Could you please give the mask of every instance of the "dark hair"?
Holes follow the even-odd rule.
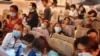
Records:
[[[66,19],[70,20],[69,21],[68,25],[69,24],[70,24],[71,19],[69,17],[65,17],[63,22],[63,24]]]
[[[91,32],[95,32],[98,36],[98,32],[94,29],[90,29],[89,31],[88,29],[87,35],[91,33]]]
[[[72,4],[71,7],[74,7],[72,8],[76,9],[76,5],[74,4]]]
[[[7,19],[11,18],[10,17],[10,15],[7,15]]]
[[[84,9],[80,12],[82,13],[86,13],[86,10],[83,6],[84,5],[80,5],[79,8],[80,9],[82,7]]]
[[[87,13],[90,14],[94,13],[93,17],[97,17],[97,12],[95,10],[91,10]]]
[[[18,6],[16,5],[11,5],[10,7],[14,8],[17,13],[18,11]]]
[[[70,7],[69,3],[66,2],[65,10],[66,9],[70,9]]]
[[[37,8],[36,3],[32,2],[31,3],[33,8],[36,9]]]
[[[92,50],[96,51],[99,47],[98,46],[98,42],[92,38],[87,36],[82,36],[84,37],[77,38],[74,43],[74,48],[77,49],[78,44],[81,44],[85,46],[87,50],[85,50],[90,52],[90,50]]]
[[[40,0],[47,3],[48,3],[48,0]]]
[[[32,43],[35,38],[32,34],[27,34],[23,36],[22,40],[25,40],[27,42]]]
[[[23,13],[25,14],[21,14],[25,17],[27,17],[27,14]]]
[[[33,47],[37,49],[42,52],[43,52],[44,48],[47,48],[48,52],[50,49],[50,47],[48,43],[44,37],[43,36],[39,36],[41,37],[35,39],[33,43]]]

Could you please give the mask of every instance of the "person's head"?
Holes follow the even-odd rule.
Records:
[[[75,50],[78,52],[78,56],[96,56],[100,53],[99,52],[98,42],[92,38],[87,36],[82,36],[84,37],[81,37],[75,40],[74,45]]]
[[[77,19],[76,21],[75,19],[75,24],[76,28],[84,27],[83,26],[83,21],[79,19]]]
[[[67,25],[70,24],[70,18],[68,17],[66,17],[63,22],[63,23]]]
[[[46,7],[47,6],[49,1],[47,0],[41,0],[44,7]]]
[[[85,24],[92,24],[92,19],[88,18],[85,19]]]
[[[31,1],[30,6],[32,9],[36,9],[37,8],[36,3],[32,2]]]
[[[76,9],[76,5],[74,4],[73,3],[70,7],[71,10],[75,10]]]
[[[79,7],[79,11],[82,11],[80,12],[85,13],[86,11],[84,7],[82,6],[84,5],[80,5]]]
[[[39,51],[43,53],[45,49],[48,51],[49,51],[50,46],[49,45],[45,38],[43,36],[39,36],[41,37],[35,39],[33,43],[33,47],[37,49]]]
[[[62,31],[62,27],[61,23],[55,23],[55,25],[53,27],[53,32],[56,33],[61,33]]]
[[[18,6],[16,5],[11,5],[10,8],[10,16],[16,16],[18,12]]]
[[[28,48],[26,47],[31,48],[32,48],[32,45],[35,38],[32,34],[28,34],[24,35],[22,39],[21,39],[23,44],[22,45],[23,48]]]
[[[53,2],[52,5],[52,7],[57,7],[57,3],[55,2]]]
[[[88,13],[88,17],[97,17],[97,12],[94,10],[90,10]]]
[[[88,36],[96,40],[98,36],[98,32],[94,29],[90,29],[89,31],[88,29],[87,36]]]
[[[23,25],[18,23],[17,23],[14,25],[13,32],[12,32],[15,38],[18,38],[22,36],[23,30]]]
[[[41,24],[41,26],[44,30],[45,29],[49,27],[49,21],[47,20],[43,20]]]
[[[70,9],[70,7],[69,3],[66,2],[65,7],[65,9]]]

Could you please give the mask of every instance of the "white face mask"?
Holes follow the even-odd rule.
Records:
[[[94,56],[90,53],[78,53],[78,56]]]
[[[56,27],[54,28],[56,33],[59,33],[61,31],[61,27]]]
[[[9,15],[12,16],[16,16],[16,13],[12,12],[10,12]]]
[[[69,8],[73,11],[75,9],[73,8]]]
[[[42,29],[46,29],[46,25],[42,23],[41,25]]]

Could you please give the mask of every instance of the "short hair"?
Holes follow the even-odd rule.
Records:
[[[94,13],[93,17],[97,17],[97,12],[95,10],[91,10],[87,13],[90,14]]]
[[[37,7],[36,3],[32,2],[31,3],[33,8],[34,6],[35,10]]]
[[[18,11],[18,6],[16,5],[11,5],[10,7],[14,8],[17,13]]]
[[[81,37],[75,40],[74,44],[74,48],[77,49],[78,44],[81,44],[85,46],[87,48],[85,49],[89,49],[86,51],[94,50],[95,51],[99,48],[98,45],[99,45],[97,41],[92,38],[87,36],[82,36],[84,37]]]
[[[98,36],[98,32],[94,29],[91,29],[87,31],[87,35],[91,33],[91,32],[95,32]]]
[[[33,42],[35,38],[34,35],[30,34],[27,34],[23,36],[22,40],[26,41],[27,42],[32,43]]]
[[[35,39],[33,43],[33,47],[42,52],[43,52],[44,47],[45,48],[50,49],[50,47],[48,43],[44,37],[43,36],[39,36],[41,37]]]
[[[76,9],[76,5],[74,4],[72,4],[71,7],[74,7],[72,8]]]

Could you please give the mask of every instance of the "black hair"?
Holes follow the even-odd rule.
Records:
[[[32,2],[31,3],[33,8],[36,9],[37,7],[36,3]]]
[[[72,8],[76,9],[76,5],[74,4],[72,4],[71,7],[74,7]]]
[[[10,7],[14,8],[17,13],[18,11],[18,6],[16,5],[11,5]]]
[[[22,40],[26,41],[27,42],[32,43],[35,38],[32,34],[27,34],[23,36]]]
[[[43,36],[39,36],[41,37],[35,39],[33,43],[33,47],[37,49],[39,51],[43,52],[44,48],[47,48],[47,51],[51,50],[50,49],[50,47],[48,43],[44,37]]]
[[[10,15],[7,15],[7,19],[11,18],[10,17]]]
[[[79,8],[83,7],[83,10],[80,12],[85,13],[86,13],[86,9],[82,6],[84,5],[80,5]]]
[[[90,29],[89,31],[88,29],[87,35],[91,33],[91,32],[95,32],[98,36],[98,32],[94,29]]]
[[[74,43],[74,48],[77,49],[78,44],[81,44],[85,46],[87,50],[86,51],[90,52],[90,50],[94,50],[95,51],[99,48],[98,45],[99,45],[97,41],[92,38],[87,36],[82,36],[84,37],[77,38]]]
[[[93,17],[97,17],[97,12],[95,10],[91,10],[87,13],[90,14],[94,13]]]

